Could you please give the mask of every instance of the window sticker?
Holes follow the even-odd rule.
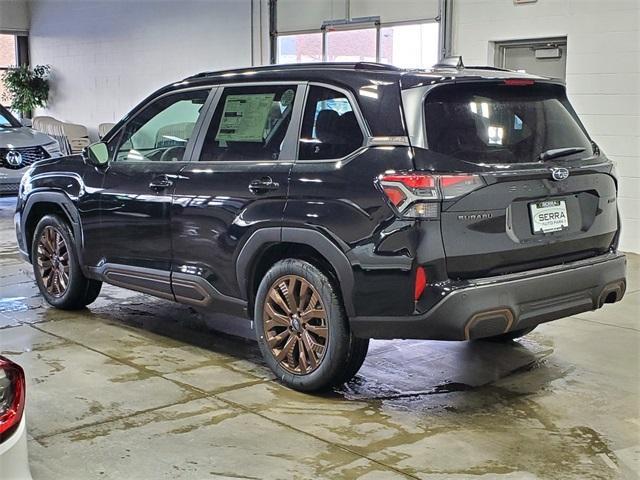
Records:
[[[266,123],[270,112],[275,94],[270,92],[269,94],[252,94],[230,95],[226,98],[221,121],[215,140],[229,142],[262,142]]]

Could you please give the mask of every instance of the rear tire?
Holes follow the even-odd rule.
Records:
[[[490,337],[481,338],[479,340],[495,342],[501,342],[506,343],[515,340],[528,334],[536,328],[536,326],[508,332],[498,335]]]
[[[356,337],[352,337],[352,345],[350,358],[348,359],[343,371],[343,374],[340,380],[335,383],[339,385],[347,382],[355,376],[362,366],[367,356],[369,344],[369,339],[365,339]]]
[[[278,262],[266,273],[257,291],[254,314],[256,337],[264,359],[280,381],[289,387],[301,391],[309,392],[325,390],[342,383],[353,377],[363,363],[368,347],[368,340],[357,338],[351,333],[346,315],[336,289],[327,276],[310,263],[296,259],[287,259]]]
[[[31,259],[35,276],[36,282],[42,295],[49,304],[59,309],[70,310],[75,310],[83,308],[95,301],[101,290],[102,282],[86,278],[83,274],[78,261],[77,246],[70,227],[63,219],[56,215],[47,215],[40,220],[36,227],[31,247]]]

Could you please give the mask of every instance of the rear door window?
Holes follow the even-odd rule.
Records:
[[[218,103],[204,141],[200,161],[279,160],[290,123],[297,89],[297,85],[262,85],[258,86],[234,87],[225,88]]]
[[[299,150],[299,160],[339,159],[355,151],[363,145],[364,137],[351,103],[345,94],[329,88],[311,85],[309,89],[303,118]]]
[[[549,85],[530,85],[524,86],[471,84],[438,87],[426,97],[425,104],[426,130],[429,150],[474,163],[497,164],[526,163],[539,162],[541,153],[556,149],[575,148],[582,151],[561,158],[566,159],[584,158],[593,155],[593,147],[560,87]]]

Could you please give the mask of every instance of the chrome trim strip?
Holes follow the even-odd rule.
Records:
[[[365,147],[391,146],[410,147],[411,145],[409,137],[405,136],[388,136],[382,137],[367,137],[365,140]]]

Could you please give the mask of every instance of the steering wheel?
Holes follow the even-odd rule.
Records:
[[[180,161],[184,155],[185,147],[179,146],[174,146],[168,148],[164,150],[160,157],[159,161],[163,162],[166,161]]]

